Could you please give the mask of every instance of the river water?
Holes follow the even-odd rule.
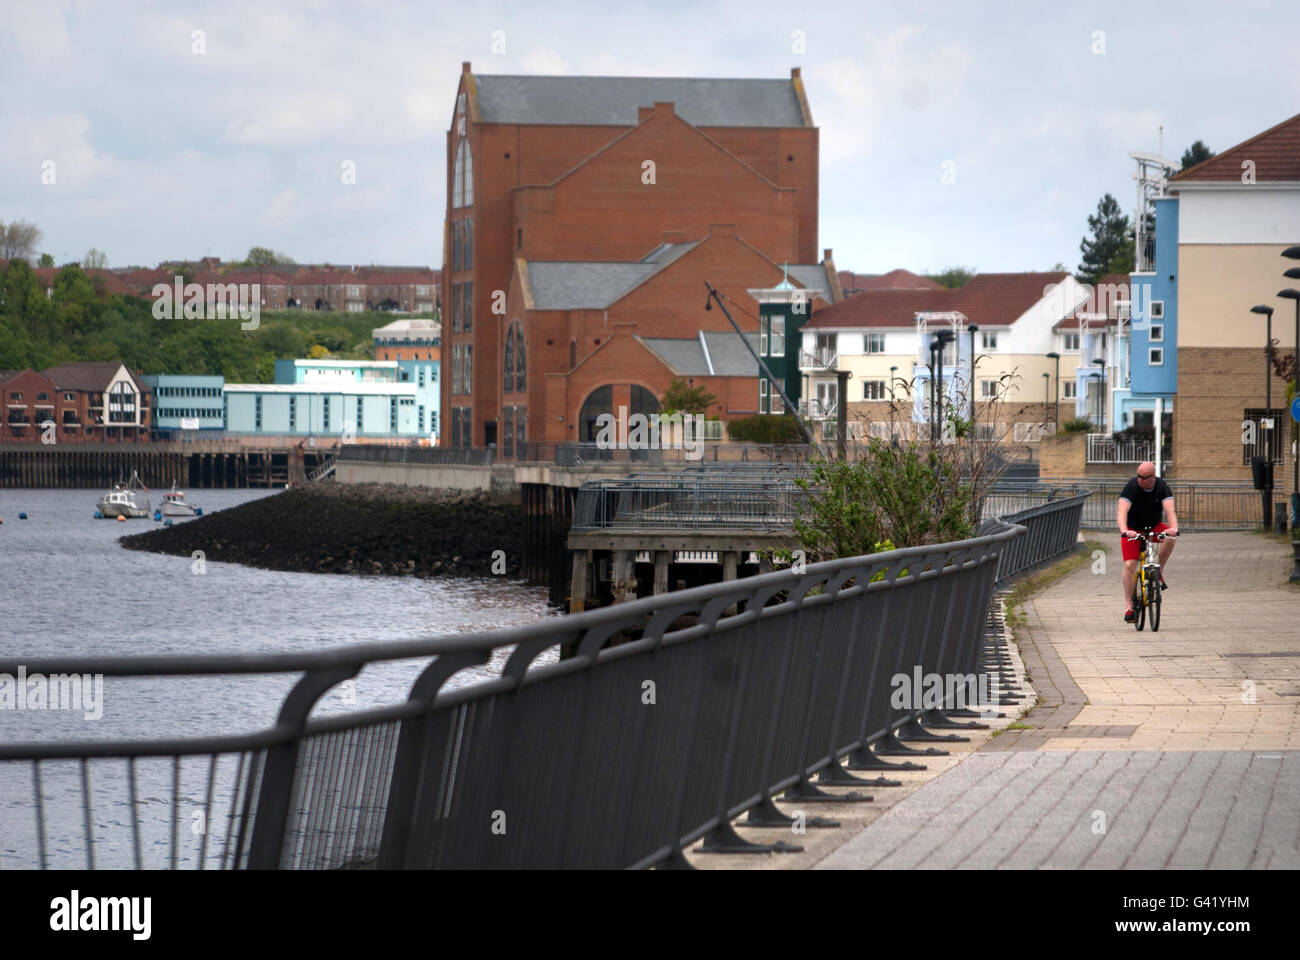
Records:
[[[117,541],[121,535],[154,528],[155,520],[110,521],[93,519],[98,490],[0,490],[0,658],[205,654],[256,654],[313,651],[348,644],[388,642],[476,632],[537,622],[557,614],[546,604],[547,589],[496,579],[433,579],[282,572],[209,561],[199,574],[189,558],[126,550]],[[181,738],[250,732],[270,726],[297,675],[212,677],[103,678],[102,699],[93,710],[8,709],[0,688],[0,741],[128,738]],[[51,866],[85,866],[78,824],[82,783],[73,763],[42,763],[42,792],[51,834],[46,857]],[[30,764],[0,764],[0,867],[35,866],[35,791]],[[367,666],[354,682],[331,691],[312,712],[315,716],[402,702],[427,658]],[[118,770],[95,785],[95,844],[98,866],[124,866],[130,803],[111,792],[124,785]],[[173,810],[171,761],[140,765],[140,797],[168,808],[151,817],[154,835],[187,810]],[[190,497],[208,513],[275,493],[248,490],[199,490]],[[202,796],[208,763],[183,773],[185,797]],[[491,666],[458,674],[451,685],[466,684],[493,674]],[[103,805],[122,808],[100,818]]]

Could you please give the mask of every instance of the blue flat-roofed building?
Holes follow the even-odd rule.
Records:
[[[398,382],[367,382],[355,383],[337,381],[311,384],[227,384],[225,388],[225,421],[229,433],[301,436],[337,436],[345,438],[396,439],[412,440],[427,435],[418,430],[417,388],[414,384]]]
[[[152,395],[153,427],[160,430],[221,430],[225,426],[223,415],[224,377],[219,375],[194,375],[148,374],[140,378]]]

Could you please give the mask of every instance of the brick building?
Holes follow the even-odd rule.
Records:
[[[0,428],[0,440],[37,442],[43,438],[42,423],[53,421],[55,425],[54,441],[58,443],[88,441],[146,441],[151,423],[150,395],[142,380],[118,362],[79,362],[65,364],[42,371],[0,371],[0,389],[3,393],[4,416]]]
[[[533,412],[528,437],[577,436],[578,389],[631,393],[633,384],[655,391],[668,370],[636,337],[696,338],[705,325],[704,302],[703,274],[676,282],[707,265],[720,278],[714,258],[725,248],[751,265],[754,277],[728,279],[732,296],[745,305],[736,320],[757,333],[758,308],[746,289],[775,285],[774,264],[817,265],[818,139],[797,67],[788,80],[503,76],[476,76],[465,62],[447,135],[447,198],[444,243],[444,349],[448,362],[442,398],[448,444],[479,446],[501,442],[506,406],[516,435],[520,408]],[[577,289],[599,272],[602,301],[556,298],[549,310],[527,302],[540,269],[543,289]],[[635,296],[621,297],[612,276],[656,275]],[[525,392],[512,371],[509,403],[504,398],[506,349],[515,367],[523,360]],[[724,239],[710,226],[720,224],[735,235]],[[693,243],[702,248],[687,258],[685,247]]]

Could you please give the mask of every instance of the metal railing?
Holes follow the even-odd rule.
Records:
[[[339,462],[413,463],[457,465],[489,465],[495,462],[496,448],[398,446],[377,444],[344,444],[337,456]]]
[[[1116,441],[1110,434],[1095,434],[1087,434],[1086,463],[1139,463],[1155,460],[1155,441],[1132,440],[1128,441]],[[1167,464],[1171,462],[1171,445],[1167,439],[1162,444],[1162,461]]]
[[[996,573],[1026,527],[992,520],[984,537],[844,559],[669,594],[508,630],[289,655],[0,660],[0,673],[122,677],[104,696],[129,695],[129,677],[181,678],[299,674],[273,726],[244,735],[0,744],[0,770],[11,793],[29,784],[30,805],[10,799],[0,833],[9,866],[22,850],[43,868],[55,854],[105,866],[143,866],[146,857],[197,868],[486,867],[645,867],[683,862],[682,851],[700,837],[727,842],[733,818],[749,810],[775,811],[768,799],[783,789],[794,800],[815,794],[814,774],[844,774],[841,758],[867,760],[868,746],[914,724],[924,711],[892,705],[893,678],[915,673],[974,676]],[[370,663],[430,657],[403,704],[309,719],[317,700]],[[488,663],[491,679],[451,690],[447,682],[461,670]],[[140,790],[138,770],[148,763],[171,768],[171,780]],[[181,797],[202,809],[207,830],[194,837]],[[144,806],[161,812],[169,837],[148,830]],[[538,663],[562,646],[575,652],[568,660]],[[201,774],[182,787],[182,759]],[[115,848],[125,863],[108,863],[104,851]]]
[[[692,450],[676,447],[652,449],[618,449],[594,443],[560,442],[528,442],[517,446],[516,462],[542,462],[567,467],[607,463],[631,463],[652,466],[670,465],[687,467],[702,463],[741,463],[754,462],[768,465],[808,458],[814,454],[814,448],[798,444],[774,445],[703,440]]]
[[[1068,554],[1077,548],[1080,523],[1085,504],[1091,496],[1089,490],[1082,493],[999,515],[986,514],[997,518],[985,520],[977,533],[981,535],[998,530],[1000,522],[1025,527],[1029,534],[1012,542],[1000,555],[996,580],[1003,581]]]
[[[1262,505],[1260,493],[1248,484],[1214,481],[1168,479],[1168,483],[1173,494],[1180,530],[1244,530],[1262,526]],[[1046,479],[1026,483],[1002,482],[996,485],[989,495],[984,515],[989,516],[1088,491],[1092,494],[1083,511],[1080,523],[1084,529],[1116,530],[1117,500],[1127,479],[1082,479]]]
[[[572,531],[580,532],[618,527],[644,529],[689,529],[712,528],[766,530],[791,528],[807,493],[796,485],[793,478],[764,475],[748,475],[738,472],[723,476],[706,472],[675,476],[640,476],[583,482],[575,498]]]
[[[818,350],[811,352],[800,350],[799,355],[799,370],[813,371],[834,369],[838,361],[838,355],[835,350]]]

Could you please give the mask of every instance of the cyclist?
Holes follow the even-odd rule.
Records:
[[[1135,614],[1131,604],[1140,554],[1139,545],[1135,537],[1139,531],[1150,528],[1155,532],[1165,532],[1171,537],[1177,537],[1177,520],[1173,495],[1165,479],[1156,477],[1154,463],[1144,462],[1138,466],[1136,477],[1128,481],[1118,498],[1117,519],[1122,538],[1121,544],[1124,563],[1122,578],[1126,606],[1125,622],[1134,622]],[[1161,587],[1167,589],[1163,573],[1174,547],[1174,540],[1166,539],[1159,544],[1159,556],[1161,572]],[[1162,515],[1167,517],[1167,523],[1162,520]]]

